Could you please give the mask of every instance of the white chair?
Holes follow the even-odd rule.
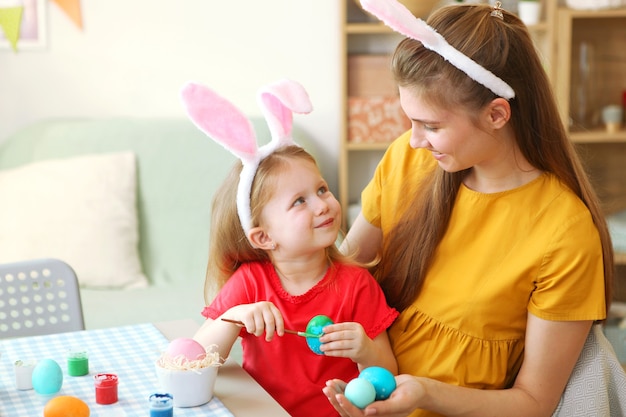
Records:
[[[615,354],[613,347],[602,331],[602,325],[596,324],[592,328],[570,378],[553,417],[621,417],[626,416],[626,374]]]
[[[37,259],[0,265],[0,338],[31,336],[73,331],[84,330],[84,323],[78,281],[75,273],[69,265],[59,259]]]

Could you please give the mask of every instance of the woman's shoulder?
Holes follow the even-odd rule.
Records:
[[[535,195],[537,199],[543,199],[545,203],[558,208],[560,211],[571,210],[578,212],[587,212],[589,211],[587,207],[579,196],[554,174],[546,173],[540,179],[538,186],[534,187],[529,187]]]

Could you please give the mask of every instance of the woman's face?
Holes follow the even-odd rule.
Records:
[[[438,107],[423,99],[415,90],[399,87],[401,105],[405,113],[412,123],[412,134],[409,145],[414,148],[423,148],[429,150],[442,169],[449,172],[455,172],[480,165],[485,165],[497,163],[499,158],[499,147],[495,138],[477,125],[475,121],[465,109],[445,108]],[[477,120],[481,120],[480,114]]]

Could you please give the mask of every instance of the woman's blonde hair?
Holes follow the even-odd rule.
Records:
[[[458,5],[444,7],[435,11],[428,20],[428,24],[444,36],[447,42],[502,79],[514,89],[516,97],[510,101],[511,115],[510,123],[523,156],[536,168],[554,174],[585,203],[599,232],[603,250],[607,310],[610,305],[614,270],[612,245],[606,222],[597,197],[561,121],[549,81],[528,31],[519,18],[505,11],[503,20],[490,15],[491,8],[486,5]],[[457,193],[467,171],[448,172],[438,167],[425,181],[415,197],[404,203],[404,214],[384,244],[381,260],[375,272],[391,306],[403,310],[413,301],[419,292],[436,248],[446,231]],[[479,84],[445,61],[439,55],[424,48],[421,43],[410,39],[405,39],[397,46],[392,62],[394,76],[399,86],[415,91],[431,103],[447,108],[462,108],[475,115],[496,97],[491,91]]]
[[[265,250],[254,248],[248,240],[244,232],[237,213],[236,196],[240,173],[242,169],[241,161],[237,161],[223,183],[214,196],[212,204],[209,255],[205,283],[205,300],[208,304],[215,291],[220,289],[230,277],[243,263],[259,261],[271,261]],[[291,145],[281,148],[272,153],[260,162],[255,175],[251,190],[251,218],[253,227],[258,227],[262,210],[273,197],[276,190],[277,178],[284,173],[288,161],[307,161],[317,166],[315,159],[307,151],[300,147]],[[331,264],[336,261],[345,262],[351,262],[351,257],[342,255],[334,244],[326,249],[326,255]]]

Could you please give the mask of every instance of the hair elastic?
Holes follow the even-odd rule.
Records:
[[[395,0],[360,0],[363,9],[371,13],[392,29],[405,36],[421,42],[424,47],[438,54],[451,64],[477,82],[481,84],[500,97],[511,99],[515,97],[515,92],[508,84],[491,72],[449,44],[445,38],[422,20],[416,17],[403,5]]]
[[[502,4],[500,1],[496,1],[493,7],[493,9],[491,13],[490,12],[490,16],[500,18],[498,19],[504,20],[502,12]]]

